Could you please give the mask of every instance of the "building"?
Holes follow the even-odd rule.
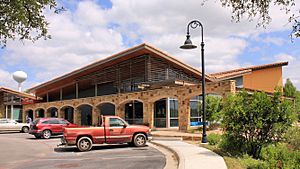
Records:
[[[22,119],[23,114],[22,109],[23,111],[23,107],[22,105],[28,103],[26,104],[34,103],[34,100],[36,100],[36,97],[33,95],[28,94],[21,92],[16,91],[8,88],[2,87],[0,85],[0,118],[6,118],[13,119],[19,122],[22,122],[23,118]]]
[[[158,49],[157,49],[145,43],[121,52],[104,59],[91,64],[31,88],[28,91],[40,99],[38,103],[23,105],[23,121],[27,115],[34,118],[43,117],[61,117],[79,125],[97,125],[100,115],[117,115],[123,118],[130,124],[144,124],[148,125],[152,128],[179,128],[179,130],[187,130],[193,126],[197,126],[202,124],[201,113],[198,106],[201,102],[201,84],[200,86],[201,73],[196,69],[183,63]],[[261,89],[254,82],[256,77],[260,75],[257,71],[262,70],[267,72],[273,68],[280,69],[280,74],[275,74],[281,77],[281,66],[286,64],[277,64],[273,66],[265,66],[261,69],[251,68],[240,69],[214,74],[206,75],[206,93],[216,95],[223,97],[236,92],[236,81],[239,86],[248,87],[248,82],[252,82],[250,86],[253,89]],[[282,84],[281,78],[279,81],[270,81],[270,86]]]
[[[228,71],[215,73],[214,74],[210,74],[210,76],[214,77],[219,80],[223,81],[224,80],[235,80],[237,88],[241,89],[252,90],[265,91],[263,92],[273,93],[275,88],[277,87],[281,87],[283,86],[282,77],[282,67],[288,65],[288,62],[279,62],[277,63],[268,64],[264,65],[254,66],[243,68]]]

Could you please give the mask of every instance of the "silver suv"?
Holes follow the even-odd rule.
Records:
[[[26,133],[29,131],[30,124],[24,123],[18,123],[17,121],[10,119],[0,119],[0,131],[18,131]]]

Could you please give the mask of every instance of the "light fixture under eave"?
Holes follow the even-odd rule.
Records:
[[[190,38],[190,35],[189,34],[185,36],[188,38],[185,40],[184,45],[180,46],[181,49],[193,49],[197,48],[197,46],[192,44],[192,42]]]

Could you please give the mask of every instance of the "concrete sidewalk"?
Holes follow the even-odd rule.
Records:
[[[227,167],[223,158],[217,154],[207,149],[181,141],[172,141],[158,140],[154,140],[151,142],[167,148],[170,149],[176,153],[179,159],[179,169],[227,169]]]

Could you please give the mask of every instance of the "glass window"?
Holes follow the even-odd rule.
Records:
[[[201,117],[202,113],[202,99],[201,101],[202,97],[201,96],[197,96],[193,98],[190,101],[190,126],[198,126],[202,125],[202,121]]]
[[[59,123],[62,124],[67,124],[69,123],[64,120],[59,120]]]
[[[49,120],[49,123],[52,124],[60,124],[59,120],[53,119],[55,120]]]
[[[42,124],[49,124],[51,123],[47,120],[48,121],[43,121]]]
[[[110,118],[110,127],[118,127],[122,126],[123,127],[125,125],[123,121],[119,119],[115,118]]]
[[[176,99],[172,99],[172,97],[169,101],[170,113],[170,127],[177,127],[178,125],[178,100]]]
[[[7,123],[9,122],[5,119],[1,119],[3,120],[0,120],[0,123]]]

